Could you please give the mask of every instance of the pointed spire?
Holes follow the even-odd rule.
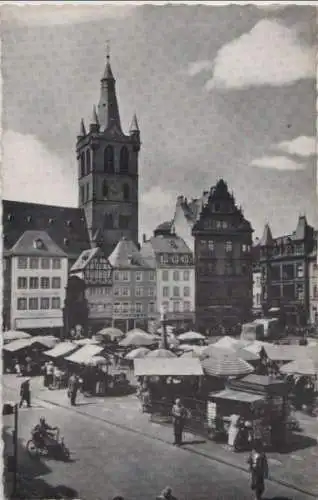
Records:
[[[90,126],[90,131],[93,132],[98,132],[100,127],[97,113],[95,104],[93,107],[93,109],[92,116]]]
[[[100,98],[98,106],[98,116],[101,130],[105,131],[110,127],[116,125],[120,132],[122,132],[119,111],[117,100],[115,85],[115,81],[110,64],[109,43],[107,44],[106,61],[106,65],[103,77],[101,80],[101,91]]]
[[[78,136],[79,138],[84,137],[87,135],[86,132],[86,130],[83,118],[82,117],[80,124],[80,130]]]
[[[274,241],[273,238],[269,224],[266,224],[264,228],[263,234],[260,240],[259,245],[262,246],[269,246],[273,245]]]
[[[137,132],[141,132],[140,131],[136,114],[134,114],[132,120],[129,130],[130,134]]]

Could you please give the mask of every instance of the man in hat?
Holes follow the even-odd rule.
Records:
[[[181,404],[181,401],[178,397],[175,401],[175,403],[172,408],[172,412],[174,432],[174,439],[175,437],[174,443],[175,445],[180,446],[182,443],[182,435],[187,415],[187,411],[185,407]]]
[[[20,409],[23,405],[24,401],[27,403],[27,407],[31,407],[31,403],[30,400],[31,396],[30,385],[30,378],[26,378],[22,383],[20,387],[20,400],[19,407]]]

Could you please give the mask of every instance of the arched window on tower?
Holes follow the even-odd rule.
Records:
[[[85,156],[83,152],[80,157],[80,163],[81,177],[85,176]]]
[[[120,172],[123,173],[127,173],[129,169],[129,152],[126,146],[124,146],[121,148],[120,155]]]
[[[86,154],[86,170],[87,174],[89,174],[91,170],[91,153],[89,149],[87,149]]]
[[[104,171],[107,173],[114,173],[114,151],[112,146],[107,146],[104,152]]]
[[[123,187],[123,199],[127,201],[128,199],[129,201],[130,195],[130,189],[128,184],[124,184]]]
[[[104,198],[108,198],[108,196],[109,190],[108,185],[106,180],[104,180],[102,186],[102,197]]]

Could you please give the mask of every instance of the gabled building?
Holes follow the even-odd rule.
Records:
[[[70,272],[71,276],[75,276],[83,281],[86,301],[88,309],[88,319],[91,329],[94,331],[112,324],[113,292],[113,269],[108,260],[104,255],[102,250],[97,247],[83,252],[73,266]]]
[[[224,327],[228,330],[249,319],[251,314],[253,297],[252,296],[253,283],[252,268],[252,228],[250,222],[245,219],[241,209],[236,205],[234,197],[228,190],[227,184],[221,179],[210,191],[208,198],[192,228],[192,232],[195,242],[195,306],[197,327],[203,331],[219,333]]]
[[[152,237],[147,241],[145,237],[140,251],[144,259],[152,266],[156,269],[157,277],[157,308],[158,314],[163,307],[166,315],[166,319],[170,324],[180,328],[192,328],[194,324],[195,288],[195,276],[193,254],[191,250],[184,240],[175,233],[172,222],[165,222],[157,227]]]
[[[122,238],[108,258],[108,260],[113,270],[113,294],[112,325],[119,328],[125,332],[136,327],[148,330],[148,322],[155,320],[157,315],[156,300],[156,270],[150,263],[145,260],[133,241]]]
[[[63,318],[62,309],[65,297],[65,289],[67,284],[68,268],[68,254],[56,244],[47,232],[38,230],[26,230],[9,250],[4,250],[4,270],[5,276],[3,294],[4,292],[3,317],[7,328],[31,331],[38,334],[47,332],[60,334],[63,326]]]
[[[283,236],[277,238],[273,238],[269,225],[267,224],[264,229],[263,235],[260,241],[260,262],[262,277],[262,305],[265,315],[272,308],[279,308],[281,312],[281,317],[287,324],[294,325],[303,325],[308,322],[310,315],[309,267],[310,260],[316,260],[312,253],[314,251],[316,239],[314,229],[308,224],[305,216],[300,216],[295,230],[292,234]]]

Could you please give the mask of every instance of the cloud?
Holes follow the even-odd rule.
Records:
[[[198,61],[190,63],[187,70],[188,75],[193,76],[195,76],[201,72],[209,70],[213,68],[213,64],[211,61],[205,60],[200,60],[202,61]]]
[[[32,201],[36,203],[45,203],[69,206],[73,206],[77,204],[76,193],[73,197],[69,194],[75,191],[72,188],[77,181],[76,176],[76,170],[67,160],[48,150],[46,146],[38,140],[35,136],[23,134],[10,130],[4,132],[2,140],[3,148],[2,152],[3,158],[3,198],[24,201]]]
[[[131,4],[122,3],[122,5],[116,4],[91,5],[83,3],[84,4],[56,5],[17,5],[11,6],[7,5],[2,7],[2,16],[5,20],[27,25],[32,26],[65,25],[89,22],[106,18],[120,18],[125,17],[130,14],[135,5]]]
[[[302,163],[298,163],[284,156],[265,156],[265,157],[254,159],[249,165],[262,168],[267,168],[279,170],[284,171],[300,171],[305,169],[306,165]]]
[[[300,136],[289,141],[284,141],[278,144],[273,145],[271,149],[279,150],[288,154],[297,156],[306,157],[312,156],[316,154],[316,139],[313,137],[304,136]]]
[[[244,88],[252,86],[263,85],[279,86],[288,84],[302,79],[315,78],[315,49],[301,43],[297,37],[297,33],[295,29],[284,26],[275,20],[264,19],[257,23],[250,32],[245,34],[225,45],[218,52],[214,64],[213,76],[206,84],[207,90],[218,88]]]

